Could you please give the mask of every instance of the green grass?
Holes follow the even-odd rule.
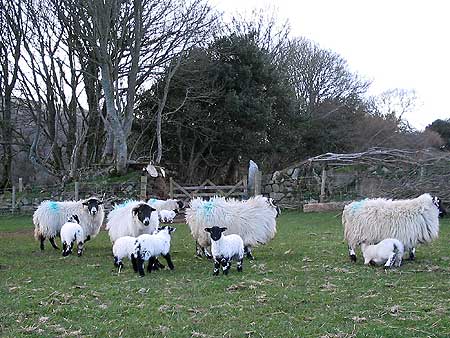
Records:
[[[81,257],[71,256],[64,258],[47,244],[45,252],[38,251],[39,244],[32,238],[31,217],[0,217],[0,337],[108,336],[139,337],[391,337],[450,337],[450,284],[449,219],[442,220],[440,238],[431,245],[418,247],[416,262],[406,261],[402,267],[385,273],[383,269],[363,266],[360,258],[356,264],[349,262],[345,245],[342,240],[340,217],[333,214],[307,214],[287,211],[278,220],[278,233],[274,240],[267,245],[254,250],[255,262],[244,261],[244,273],[237,273],[234,265],[228,276],[212,277],[212,261],[194,258],[194,245],[186,225],[180,224],[173,236],[172,253],[175,271],[164,270],[139,278],[132,270],[130,262],[126,261],[124,270],[118,275],[112,264],[111,248],[106,232],[102,231],[99,236],[86,244],[85,256]]]

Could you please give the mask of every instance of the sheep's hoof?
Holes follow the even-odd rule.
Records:
[[[356,262],[357,260],[357,259],[356,255],[350,255],[350,259],[352,262]]]

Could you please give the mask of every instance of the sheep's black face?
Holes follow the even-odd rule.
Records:
[[[225,227],[220,227],[214,226],[210,228],[205,228],[205,231],[209,232],[213,241],[216,241],[220,239],[222,235],[222,232],[226,231],[228,229]]]
[[[181,201],[179,200],[177,201],[178,209],[182,209],[184,207],[184,203]]]
[[[88,212],[94,217],[99,210],[99,206],[104,203],[103,202],[95,198],[91,198],[84,202],[82,204],[88,208]]]
[[[176,228],[175,227],[167,226],[160,226],[162,227],[158,227],[158,232],[165,230],[170,234],[176,231]]]
[[[443,206],[442,201],[437,197],[433,197],[433,204],[438,208],[439,212],[439,217],[442,217],[446,215],[447,213],[444,207]]]
[[[140,222],[147,226],[150,224],[151,217],[151,213],[156,210],[148,205],[148,204],[143,203],[136,207],[132,210],[133,215],[137,216]]]
[[[73,215],[68,218],[68,222],[77,223],[79,224],[80,222],[79,217],[77,215]]]

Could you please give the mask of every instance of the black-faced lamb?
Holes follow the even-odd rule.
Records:
[[[223,274],[227,275],[231,267],[231,260],[237,260],[237,271],[242,272],[243,268],[244,246],[242,238],[237,234],[223,235],[223,233],[228,229],[225,227],[220,227],[214,226],[203,230],[210,234],[211,240],[211,250],[214,262],[214,266],[213,275],[218,276],[220,267],[222,264]]]
[[[60,233],[63,250],[62,255],[67,256],[72,253],[72,248],[74,247],[74,243],[77,243],[77,252],[78,256],[81,256],[83,252],[84,246],[85,237],[83,229],[79,223],[80,221],[77,215],[72,215],[62,227]]]
[[[134,251],[135,241],[136,243],[136,237],[124,236],[117,239],[114,243],[112,250],[114,258],[114,264],[118,269],[118,273],[120,273],[122,268],[123,268],[123,264],[122,260],[127,257],[131,260],[132,255]]]
[[[169,226],[162,226],[164,227],[159,227],[157,232],[151,235],[145,234],[138,236],[135,243],[133,255],[131,257],[134,271],[139,273],[141,277],[145,275],[144,270],[144,265],[145,261],[149,260],[147,270],[150,274],[155,265],[157,257],[161,255],[166,259],[169,269],[173,270],[174,266],[170,254],[171,234],[177,229]],[[161,269],[165,267],[160,264]]]
[[[190,206],[186,211],[186,222],[189,226],[193,237],[197,243],[197,255],[201,255],[202,250],[207,257],[209,253],[207,249],[211,244],[210,236],[203,230],[210,226],[227,227],[226,235],[231,234],[236,234],[240,236],[244,243],[244,247],[248,258],[253,259],[251,249],[255,246],[269,242],[276,235],[276,218],[279,213],[279,209],[275,204],[273,199],[261,196],[256,196],[244,201],[240,201],[233,199],[226,199],[222,197],[215,197],[207,201],[200,198],[191,199]]]
[[[159,223],[157,211],[146,203],[147,202],[130,200],[115,206],[113,210],[108,214],[108,218],[106,228],[108,231],[111,242],[115,242],[119,238],[125,236],[137,237],[142,234],[152,234],[158,227]]]
[[[47,237],[51,244],[55,249],[59,249],[54,241],[55,237],[60,235],[61,228],[68,218],[73,215],[78,215],[80,222],[87,240],[97,235],[104,220],[104,213],[103,202],[97,198],[94,197],[83,200],[75,201],[64,201],[60,202],[52,201],[43,201],[36,210],[33,215],[33,222],[35,226],[34,237],[40,241],[40,248],[44,251],[44,242]]]
[[[349,253],[351,260],[356,261],[356,255],[355,250],[361,243],[374,244],[379,242],[387,238],[395,238],[401,241],[410,255],[410,259],[415,259],[415,247],[419,244],[428,243],[437,238],[439,231],[439,215],[445,212],[439,199],[428,194],[424,194],[416,198],[403,200],[390,200],[382,198],[372,199],[366,199],[361,201],[353,202],[345,206],[342,217],[342,221],[344,228],[344,238],[348,243]]]
[[[396,267],[400,267],[402,260],[404,252],[404,246],[399,240],[391,238],[383,240],[377,244],[370,245],[365,243],[361,243],[361,249],[363,254],[364,260],[364,265],[372,264],[379,265],[384,264],[385,268],[394,266]]]

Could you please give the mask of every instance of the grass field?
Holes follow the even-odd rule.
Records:
[[[403,337],[450,337],[450,220],[445,218],[441,223],[440,238],[431,245],[418,248],[416,262],[405,261],[402,267],[385,273],[383,269],[363,266],[360,258],[356,264],[350,262],[343,242],[340,214],[306,214],[286,211],[278,220],[278,234],[268,245],[254,249],[255,262],[244,261],[244,273],[237,273],[234,265],[228,276],[212,276],[212,262],[194,257],[194,243],[185,224],[179,224],[173,236],[172,255],[175,266],[175,271],[165,270],[139,277],[133,272],[129,260],[119,276],[113,266],[110,245],[106,231],[102,231],[99,236],[86,244],[84,257],[71,256],[64,258],[47,243],[45,252],[41,252],[32,235],[31,217],[0,217],[0,337],[106,336],[139,337]]]

